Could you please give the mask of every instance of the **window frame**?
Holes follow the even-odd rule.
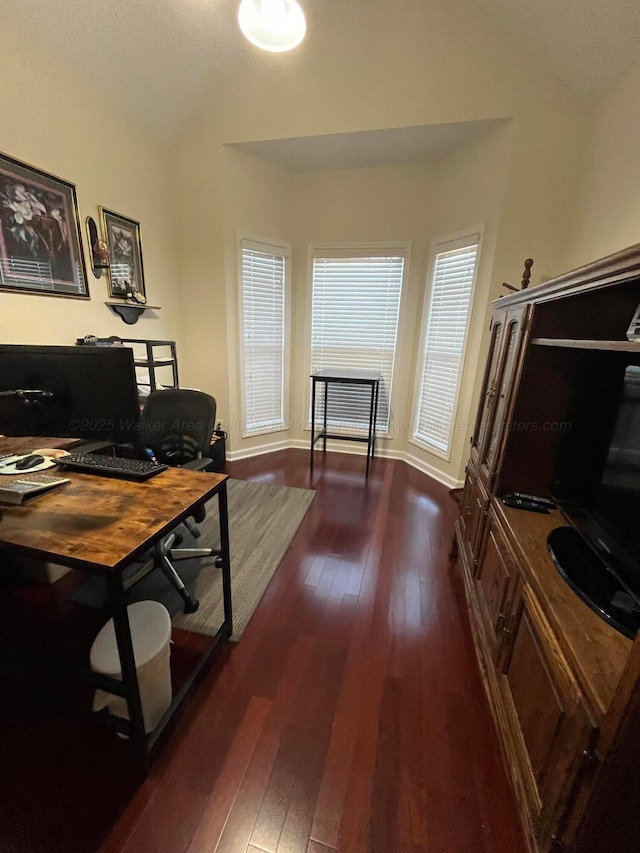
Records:
[[[402,256],[404,260],[400,291],[398,318],[389,401],[389,426],[386,432],[376,431],[377,437],[391,440],[394,436],[394,414],[396,407],[398,388],[398,370],[402,355],[399,344],[405,325],[405,310],[410,274],[412,247],[412,241],[370,241],[365,242],[348,242],[312,243],[308,245],[307,258],[307,321],[305,325],[305,363],[307,376],[311,374],[312,333],[313,323],[313,275],[315,258],[330,257],[336,258]],[[305,431],[310,431],[311,392],[309,380],[306,391]],[[340,427],[331,427],[337,433],[343,432],[348,435],[359,431]],[[362,433],[366,436],[367,429],[363,428]]]
[[[454,438],[462,386],[465,374],[467,353],[474,310],[481,257],[484,229],[482,225],[451,234],[438,237],[431,241],[428,259],[425,289],[422,304],[420,336],[416,362],[411,427],[409,443],[450,463],[453,450]],[[469,308],[465,325],[464,338],[460,359],[460,365],[453,402],[451,418],[448,434],[447,450],[443,450],[436,445],[416,436],[421,406],[420,396],[424,371],[424,365],[433,291],[435,266],[437,256],[455,248],[452,244],[469,245],[477,238],[476,258],[469,300]]]
[[[291,310],[291,284],[292,244],[287,241],[239,231],[237,241],[238,275],[237,279],[238,309],[240,384],[241,435],[243,439],[290,430],[290,384]],[[247,404],[245,375],[244,318],[243,263],[243,248],[267,254],[273,254],[284,258],[284,279],[282,359],[283,366],[282,381],[282,407],[283,423],[257,429],[247,429]]]

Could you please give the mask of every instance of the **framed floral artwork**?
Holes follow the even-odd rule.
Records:
[[[79,221],[75,185],[0,153],[0,289],[12,291],[89,298]]]
[[[104,237],[107,244],[110,261],[109,274],[109,288],[111,297],[126,297],[131,294],[145,296],[145,289],[139,223],[135,221],[101,207]]]

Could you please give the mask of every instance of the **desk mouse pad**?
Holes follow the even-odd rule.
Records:
[[[32,452],[0,458],[0,475],[6,475],[15,476],[20,474],[24,475],[45,470],[55,466],[53,459],[45,456],[39,464],[26,468],[21,469],[16,467],[16,464],[27,457],[33,455],[43,455],[42,453]]]

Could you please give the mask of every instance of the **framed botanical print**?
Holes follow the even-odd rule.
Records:
[[[69,182],[0,153],[0,290],[89,298],[80,230],[75,186]]]
[[[145,289],[139,223],[114,212],[101,208],[104,236],[108,249],[110,261],[109,274],[109,288],[111,297],[125,297],[133,292],[145,297]]]

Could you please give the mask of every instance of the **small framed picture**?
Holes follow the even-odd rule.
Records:
[[[132,293],[137,293],[145,297],[145,288],[139,223],[107,209],[100,207],[105,239],[107,245],[110,259],[109,276],[109,289],[111,297],[119,297],[123,298]]]
[[[69,182],[0,153],[0,289],[18,292],[89,298],[77,205],[75,186]]]

